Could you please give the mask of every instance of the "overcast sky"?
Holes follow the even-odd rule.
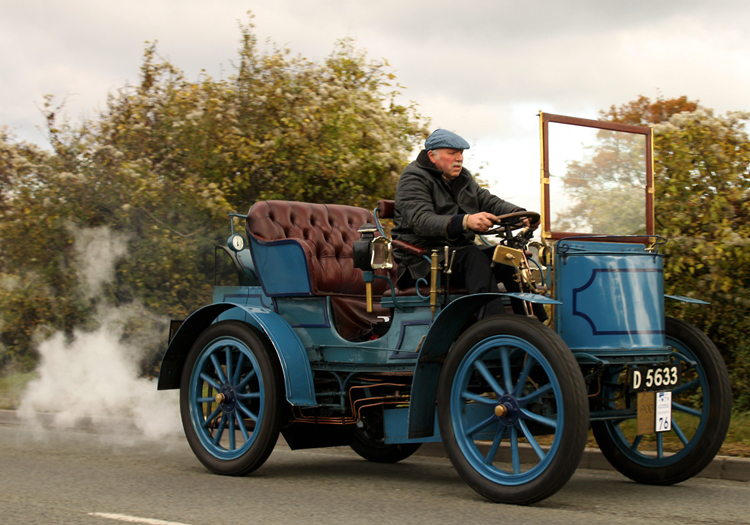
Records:
[[[227,74],[239,46],[238,22],[247,20],[246,11],[253,10],[261,50],[266,39],[313,60],[328,56],[338,38],[349,37],[373,59],[387,58],[404,90],[405,97],[418,103],[420,113],[432,120],[432,127],[443,127],[458,132],[472,144],[466,164],[471,169],[486,163],[482,173],[497,194],[534,209],[538,182],[538,110],[595,119],[599,110],[635,99],[639,95],[673,97],[686,95],[719,112],[750,109],[750,1],[649,0],[516,1],[512,0],[167,0],[0,0],[0,72],[0,125],[8,125],[19,138],[45,145],[40,109],[45,93],[64,99],[72,120],[91,117],[104,105],[107,93],[137,80],[145,41],[158,40],[158,52],[195,79],[202,69],[217,77]],[[519,178],[528,182],[528,188],[509,183]]]

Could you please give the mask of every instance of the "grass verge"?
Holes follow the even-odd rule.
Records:
[[[0,375],[0,409],[16,409],[20,403],[21,396],[28,382],[36,377],[36,372],[30,372],[26,373],[20,373]]]

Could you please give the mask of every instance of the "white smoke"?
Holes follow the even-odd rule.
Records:
[[[99,327],[93,331],[76,331],[71,341],[62,334],[58,333],[39,345],[40,363],[37,369],[38,378],[28,383],[18,410],[19,418],[40,430],[43,424],[63,428],[85,427],[121,437],[120,442],[132,441],[135,431],[144,438],[155,441],[181,432],[177,391],[156,391],[156,380],[139,377],[139,363],[144,354],[143,344],[153,339],[166,340],[166,333],[141,333],[127,342],[122,338],[126,324],[136,318],[141,326],[153,327],[166,324],[154,322],[155,316],[135,302],[123,308],[102,308],[97,317]],[[90,297],[114,277],[114,262],[125,253],[126,239],[111,234],[105,227],[78,231],[76,243],[81,265],[87,277],[85,294]]]
[[[118,259],[127,253],[127,246],[128,236],[111,232],[108,228],[89,228],[79,229],[72,226],[69,228],[75,237],[75,247],[78,257],[78,271],[80,280],[83,284],[83,292],[86,298],[93,298],[100,293],[103,285],[111,282],[114,277],[115,265]]]

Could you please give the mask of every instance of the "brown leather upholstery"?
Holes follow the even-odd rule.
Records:
[[[375,223],[374,214],[366,209],[341,205],[319,204],[285,201],[262,201],[254,204],[249,210],[246,221],[246,228],[249,234],[262,241],[273,241],[285,239],[297,240],[306,255],[314,295],[331,295],[334,323],[340,335],[346,339],[354,340],[382,334],[388,326],[378,316],[391,316],[390,309],[380,309],[378,297],[389,287],[383,279],[376,279],[373,284],[374,312],[366,313],[365,288],[362,271],[353,267],[352,242],[359,239],[361,235],[357,231],[364,223]],[[389,273],[394,282],[397,271],[395,267]]]
[[[362,271],[353,267],[352,242],[359,239],[360,235],[357,231],[364,223],[375,223],[373,213],[362,208],[341,205],[308,203],[287,201],[262,201],[254,204],[248,212],[246,226],[248,233],[260,240],[269,241],[284,239],[293,239],[299,242],[306,256],[314,295],[365,295],[365,288]],[[373,294],[380,295],[388,285],[381,279],[377,279],[373,284]]]

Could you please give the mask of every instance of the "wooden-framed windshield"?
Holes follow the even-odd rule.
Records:
[[[542,237],[553,240],[575,236],[604,235],[627,242],[640,242],[654,233],[653,128],[540,113],[541,155]]]

